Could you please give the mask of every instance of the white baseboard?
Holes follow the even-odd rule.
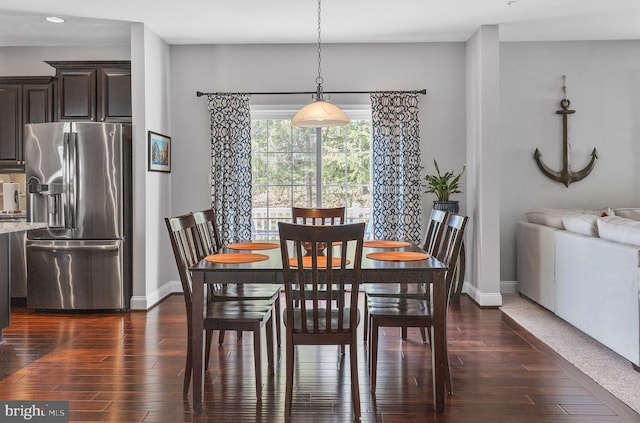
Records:
[[[156,304],[168,296],[174,293],[182,293],[182,286],[180,281],[170,281],[160,287],[156,290],[147,294],[146,296],[132,296],[130,310],[148,310]]]
[[[465,282],[463,292],[467,293],[479,306],[484,307],[497,307],[502,306],[502,297],[501,293],[484,293],[480,291],[474,286],[470,284]]]

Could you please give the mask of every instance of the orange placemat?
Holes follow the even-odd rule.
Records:
[[[266,260],[270,257],[264,254],[246,253],[223,253],[219,254],[215,254],[204,257],[207,261],[215,263],[224,263],[228,264],[239,263],[244,263],[257,262]]]
[[[238,250],[263,250],[280,248],[280,244],[275,243],[261,242],[245,242],[241,243],[235,243],[227,245],[227,248]]]
[[[318,267],[322,268],[327,266],[327,260],[326,256],[317,256]],[[312,256],[304,256],[302,259],[303,263],[303,267],[307,268],[312,266]],[[340,257],[332,257],[332,267],[339,267],[341,262]],[[297,267],[298,262],[296,257],[294,257],[289,259],[289,263],[291,267]],[[347,265],[351,261],[347,259]]]
[[[387,252],[375,252],[367,254],[366,257],[372,259],[376,260],[391,261],[417,261],[426,259],[430,256],[428,254],[419,252],[393,251],[389,251]]]
[[[399,241],[381,240],[368,240],[370,241],[365,241],[363,245],[366,247],[377,248],[396,248],[409,246],[411,244],[408,242]]]

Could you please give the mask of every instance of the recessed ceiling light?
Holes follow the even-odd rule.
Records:
[[[57,23],[63,23],[66,21],[62,18],[54,16],[49,16],[51,17],[46,17],[46,19],[48,22]]]

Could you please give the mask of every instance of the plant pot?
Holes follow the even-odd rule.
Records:
[[[459,211],[459,201],[434,201],[433,204],[433,209],[445,211],[452,213],[458,213]]]

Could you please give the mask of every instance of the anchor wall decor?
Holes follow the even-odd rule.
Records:
[[[534,153],[534,158],[539,168],[543,174],[552,179],[563,184],[567,187],[572,183],[583,179],[590,174],[595,164],[595,160],[598,158],[596,148],[593,149],[590,161],[586,167],[581,170],[573,173],[570,168],[569,161],[568,128],[568,115],[575,113],[575,110],[569,110],[570,102],[566,97],[566,76],[563,76],[564,83],[563,88],[565,96],[560,102],[561,110],[556,111],[556,114],[562,115],[563,129],[563,168],[559,171],[552,170],[541,161],[541,153],[537,147]]]

